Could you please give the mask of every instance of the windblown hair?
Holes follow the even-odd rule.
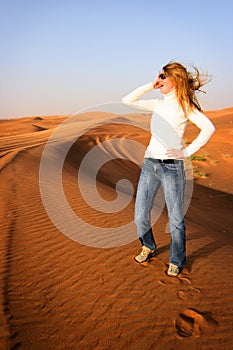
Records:
[[[208,74],[201,74],[197,68],[193,65],[194,72],[187,71],[186,67],[180,63],[172,61],[163,67],[163,71],[173,80],[176,86],[176,92],[177,98],[183,110],[185,117],[190,112],[196,108],[201,111],[201,107],[194,91],[200,91],[205,93],[205,91],[199,89],[201,87],[208,83],[211,79]]]

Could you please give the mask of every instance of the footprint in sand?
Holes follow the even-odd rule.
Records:
[[[179,277],[179,281],[184,285],[191,285],[191,282],[189,278],[185,277]]]
[[[197,297],[200,296],[201,290],[197,288],[191,286],[191,282],[189,278],[188,278],[181,275],[176,278],[167,277],[169,278],[159,280],[158,283],[161,285],[169,287],[174,286],[175,288],[175,292],[178,299],[183,300],[183,301],[192,299]]]
[[[193,298],[198,296],[200,294],[200,290],[197,288],[190,287],[185,290],[179,290],[177,293],[177,297],[182,300],[186,300],[193,299]]]
[[[218,325],[218,322],[212,317],[211,312],[201,312],[195,309],[189,308],[191,309],[186,309],[181,313],[180,313],[175,322],[175,325],[178,336],[183,338],[184,337],[199,337],[204,333],[213,333]]]
[[[180,282],[178,278],[170,277],[167,279],[162,279],[157,282],[160,284],[166,286],[176,286],[178,285],[179,287],[180,283]]]
[[[167,277],[166,279],[162,279],[158,281],[159,284],[166,285],[178,285],[183,284],[181,285],[187,286],[191,285],[191,282],[189,278],[185,277],[184,278],[181,274],[176,277],[172,277],[166,276]]]

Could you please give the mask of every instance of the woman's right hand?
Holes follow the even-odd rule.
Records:
[[[156,78],[153,82],[154,89],[156,89],[160,88],[160,83],[158,82],[158,78]]]

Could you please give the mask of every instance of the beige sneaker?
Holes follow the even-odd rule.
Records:
[[[157,251],[153,251],[146,247],[147,246],[142,246],[142,250],[141,253],[134,258],[136,262],[141,263],[146,261],[150,259],[151,257],[155,256],[156,252]]]
[[[167,275],[170,276],[177,276],[179,273],[179,267],[171,263],[169,265],[169,270],[168,268]]]

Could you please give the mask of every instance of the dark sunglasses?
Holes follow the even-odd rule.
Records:
[[[165,73],[161,73],[158,75],[158,79],[159,78],[163,80],[164,80],[168,77],[167,76]]]

